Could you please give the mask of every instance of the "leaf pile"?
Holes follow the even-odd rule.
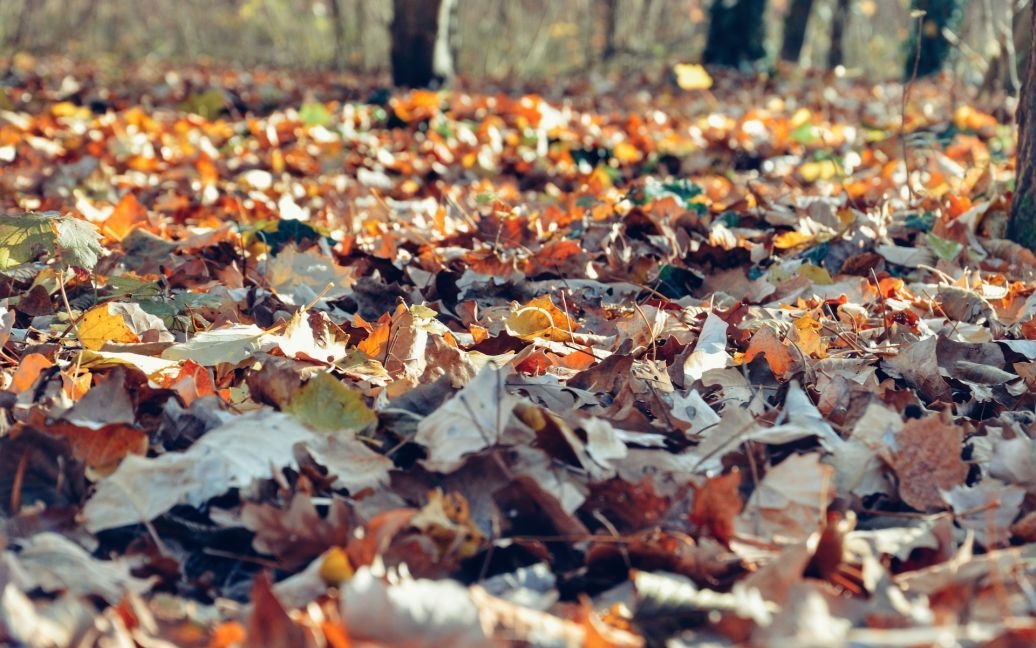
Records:
[[[60,66],[5,88],[0,116],[0,264],[3,426],[0,442],[3,560],[0,632],[6,641],[36,646],[115,640],[143,645],[490,645],[511,640],[540,645],[638,646],[647,643],[884,644],[905,627],[919,643],[1031,640],[1036,562],[1036,286],[1033,254],[1001,239],[1012,187],[1013,132],[991,114],[921,84],[901,117],[897,87],[842,80],[759,80],[717,76],[711,85],[621,81],[609,89],[572,85],[545,95],[413,91],[348,102],[304,98],[297,78],[199,71],[153,78],[132,74],[110,89]],[[333,95],[330,79],[311,80],[320,96]]]

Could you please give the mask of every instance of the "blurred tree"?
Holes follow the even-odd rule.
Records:
[[[16,52],[21,46],[25,40],[28,25],[33,6],[33,0],[24,0],[17,17],[14,30],[8,35],[4,44],[5,49],[9,49]]]
[[[390,28],[391,40],[391,66],[394,85],[409,87],[425,87],[442,84],[454,76],[453,54],[450,43],[450,21],[457,0],[393,0],[394,12]]]
[[[334,38],[334,66],[336,70],[341,70],[344,68],[346,59],[345,46],[345,34],[342,11],[341,7],[340,0],[330,0],[330,5]]]
[[[1012,204],[1012,211],[1007,230],[1008,237],[1036,252],[1036,42],[1029,49],[1028,62],[1022,85],[1021,99],[1017,114],[1019,128],[1016,169],[1016,184]],[[1036,33],[1036,11],[1032,11],[1030,17],[1031,33]]]
[[[618,52],[617,40],[618,34],[618,0],[604,0],[605,34],[604,46],[602,54],[602,60],[607,61],[615,57]]]
[[[703,60],[705,64],[739,67],[750,64],[765,58],[765,30],[764,15],[766,7],[766,0],[714,0],[710,10],[710,22]]]
[[[1010,16],[995,16],[991,6],[986,11],[994,20],[990,26],[991,36],[986,37],[997,41],[996,54],[990,61],[982,85],[983,92],[990,93],[1002,90],[1011,95],[1017,95],[1021,84],[1020,73],[1024,73],[1025,57],[1019,55],[1033,45],[1033,33],[1030,23],[1034,3],[1030,0],[1012,0]],[[988,7],[991,0],[983,0]]]
[[[813,0],[792,0],[784,22],[784,32],[780,56],[781,60],[795,63],[799,61],[813,5]]]
[[[919,29],[912,29],[908,44],[904,76],[907,80],[915,76],[922,77],[938,73],[943,67],[951,51],[951,44],[944,34],[944,30],[956,30],[962,19],[965,0],[912,0],[912,11],[917,12],[924,12]]]
[[[827,55],[827,69],[832,70],[844,64],[844,35],[850,18],[851,0],[837,0],[831,20],[829,49]]]

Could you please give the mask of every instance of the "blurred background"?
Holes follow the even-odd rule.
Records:
[[[1027,49],[1032,37],[1025,15],[1031,0],[715,0],[418,0],[5,0],[0,3],[0,55],[10,61],[16,53],[34,56],[65,54],[116,67],[127,62],[183,63],[187,61],[345,71],[362,74],[390,72],[393,15],[424,5],[450,5],[449,45],[457,73],[464,78],[539,81],[591,71],[662,70],[679,61],[728,64],[735,67],[776,65],[781,60],[814,69],[844,68],[844,73],[876,79],[903,78],[916,65],[921,75],[941,70],[966,83],[1013,86],[1017,74],[1010,62]],[[709,45],[711,31],[716,42],[751,46],[732,55]],[[919,36],[933,46],[920,54],[910,43]]]

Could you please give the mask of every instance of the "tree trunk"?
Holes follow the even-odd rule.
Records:
[[[740,68],[765,58],[765,31],[764,14],[767,0],[714,0],[710,10],[710,22],[706,46],[702,61],[706,64]]]
[[[343,18],[340,0],[330,0],[331,18],[333,23],[334,43],[334,69],[340,71],[344,69],[346,57],[345,50],[345,27],[343,23]]]
[[[394,13],[390,29],[391,37],[391,59],[393,82],[396,86],[411,87],[421,87],[438,86],[450,79],[454,74],[452,53],[449,42],[450,31],[449,24],[456,0],[393,0]]]
[[[931,76],[941,71],[952,49],[951,43],[942,32],[946,29],[956,30],[962,18],[964,0],[912,0],[912,10],[925,12],[919,29],[912,29],[908,45],[904,75],[907,80],[915,77],[915,65],[917,77]]]
[[[798,63],[800,58],[813,5],[813,0],[791,0],[789,11],[784,22],[784,32],[780,56],[782,61]]]
[[[1021,84],[1020,79],[1025,69],[1026,59],[1023,54],[1032,46],[1033,34],[1030,24],[1033,11],[1033,2],[1029,2],[1023,8],[1020,1],[1012,2],[1013,10],[1010,19],[1000,25],[999,34],[994,26],[994,37],[999,39],[998,51],[989,64],[981,87],[983,94],[992,94],[1002,90],[1012,96],[1017,96]]]
[[[18,15],[13,33],[7,35],[5,47],[11,49],[13,53],[17,53],[25,40],[29,20],[33,4],[33,0],[24,0]]]
[[[851,0],[838,0],[832,17],[830,43],[827,55],[827,67],[830,71],[844,64],[844,36],[850,16]]]
[[[618,11],[618,0],[604,0],[605,32],[605,37],[604,46],[602,54],[602,60],[606,62],[614,58],[617,53]]]
[[[1019,131],[1016,167],[1016,184],[1012,204],[1012,212],[1008,224],[1007,234],[1010,239],[1036,251],[1036,43],[1030,47],[1027,69],[1023,80],[1021,100],[1017,113]],[[1031,30],[1036,34],[1036,10],[1031,14]]]

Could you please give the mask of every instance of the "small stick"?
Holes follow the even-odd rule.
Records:
[[[62,272],[62,277],[59,283],[59,290],[67,313],[70,321],[70,329],[74,329],[77,335],[79,335],[78,323],[78,319],[72,315],[72,312],[65,288],[65,283],[64,272]],[[62,334],[62,338],[67,334],[68,330],[67,330]]]

